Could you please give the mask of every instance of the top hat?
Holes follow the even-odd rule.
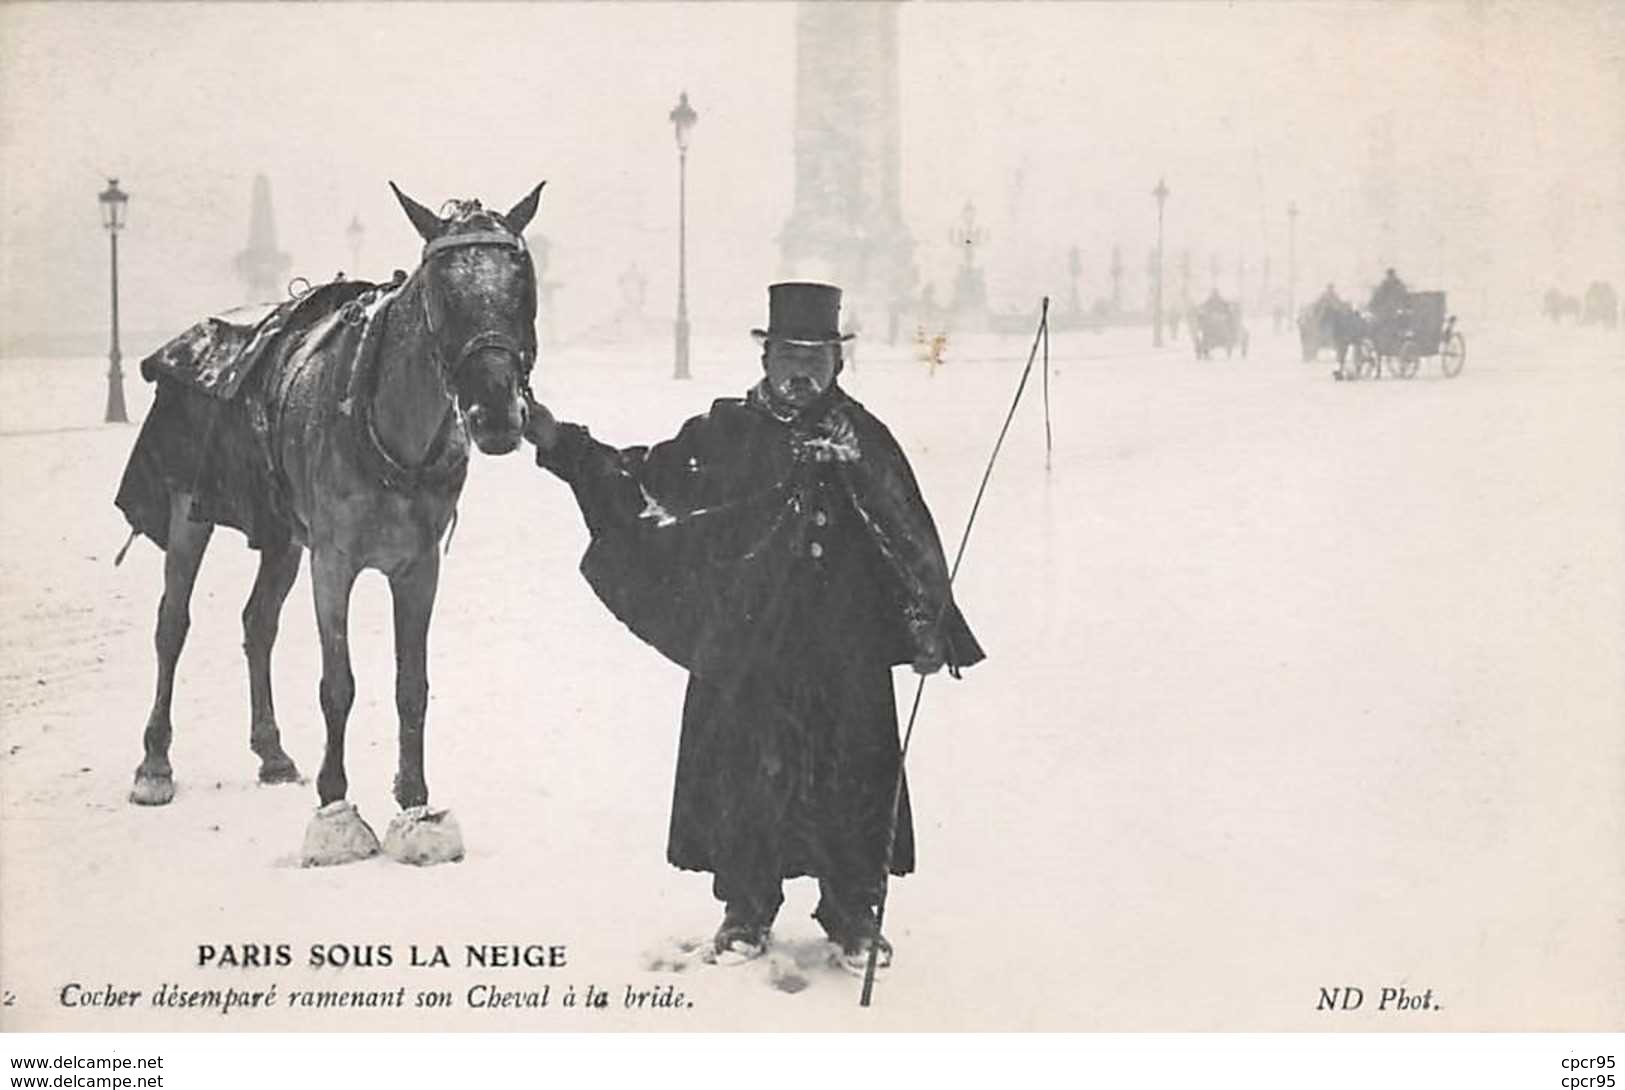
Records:
[[[840,288],[828,284],[805,282],[784,282],[769,286],[769,321],[767,330],[753,329],[751,334],[760,341],[773,341],[802,345],[817,345],[838,343],[853,339],[855,334],[842,334],[839,330]]]

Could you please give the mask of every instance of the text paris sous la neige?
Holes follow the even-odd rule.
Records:
[[[453,966],[481,969],[506,968],[561,969],[567,966],[567,946],[563,944],[423,944],[410,944],[401,948],[393,944],[316,943],[299,952],[300,963],[312,968],[338,968],[355,969],[396,967],[449,968]],[[198,944],[195,964],[201,968],[286,968],[295,965],[296,954],[293,945],[288,943]]]

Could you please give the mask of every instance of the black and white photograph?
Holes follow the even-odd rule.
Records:
[[[1625,15],[1619,2],[947,3],[754,0],[737,3],[0,3],[0,1031],[27,1033],[1059,1031],[1090,1033],[1605,1033],[1625,1027]]]

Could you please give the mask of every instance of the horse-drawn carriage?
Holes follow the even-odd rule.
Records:
[[[1239,304],[1226,301],[1215,292],[1192,312],[1190,326],[1195,354],[1197,359],[1209,359],[1214,349],[1223,348],[1228,358],[1238,349],[1245,359],[1248,347],[1248,333],[1242,321]]]
[[[1339,373],[1343,378],[1377,378],[1385,371],[1396,377],[1410,378],[1416,375],[1424,358],[1437,357],[1444,376],[1453,378],[1463,369],[1466,357],[1465,337],[1455,328],[1456,318],[1447,313],[1445,293],[1441,291],[1405,292],[1396,306],[1362,317],[1363,333],[1352,339]]]

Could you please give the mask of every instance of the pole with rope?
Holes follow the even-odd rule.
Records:
[[[880,894],[876,908],[876,934],[871,940],[859,1006],[870,1007],[879,955],[879,935],[884,924],[891,866],[895,849],[897,828],[906,759],[920,708],[927,676],[922,674],[918,680],[900,751],[889,822],[886,848],[881,874]],[[1047,320],[1049,299],[1046,295],[1042,302],[1040,322],[1014,397],[987,464],[963,532],[949,575],[950,587],[956,577],[995,464],[1031,373],[1041,342],[1045,347],[1045,384],[1047,393],[1048,354]],[[1048,459],[1048,408],[1046,395],[1046,459]]]

